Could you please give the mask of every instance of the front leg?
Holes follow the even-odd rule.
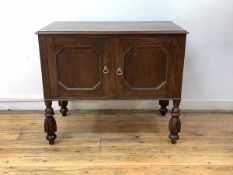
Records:
[[[172,113],[171,111],[172,116],[169,122],[169,127],[170,133],[169,137],[171,141],[171,143],[175,144],[177,139],[179,139],[179,135],[178,134],[181,130],[181,123],[179,118],[180,114],[179,104],[180,106],[180,100],[173,100],[173,106]]]
[[[169,104],[169,100],[159,100],[159,104],[161,107],[159,110],[162,116],[165,116],[168,111],[167,107]]]
[[[67,107],[68,103],[68,101],[66,100],[59,100],[58,103],[60,107],[60,111],[62,115],[62,116],[66,116],[66,114],[68,111]]]
[[[46,138],[49,142],[50,145],[54,144],[54,142],[57,136],[56,136],[55,132],[57,131],[57,127],[56,122],[53,116],[54,114],[54,112],[52,106],[52,100],[46,100],[44,101],[46,106],[45,113],[45,118],[46,116],[44,123],[44,130],[47,134]]]

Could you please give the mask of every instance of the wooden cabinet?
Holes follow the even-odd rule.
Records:
[[[169,98],[173,100],[174,106],[169,126],[170,132],[169,136],[173,144],[178,138],[178,132],[180,131],[179,106],[181,94],[183,65],[184,61],[185,41],[187,32],[178,26],[171,22],[55,22],[37,32],[39,39],[45,103],[46,104],[45,117],[45,131],[50,144],[53,144],[56,137],[55,133],[56,129],[56,122],[53,116],[52,100],[58,100],[61,107],[61,112],[65,117],[67,110],[68,99],[155,99],[160,99],[160,103],[161,107],[160,111],[162,115],[166,115]]]

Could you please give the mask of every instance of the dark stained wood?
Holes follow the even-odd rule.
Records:
[[[47,43],[46,36],[40,35],[38,35],[39,44],[40,52],[41,71],[42,73],[43,86],[44,98],[47,99],[51,97],[50,92],[51,92],[50,87],[50,80],[49,73],[48,62],[47,47]]]
[[[56,53],[56,59],[58,74],[58,81],[60,86],[59,87],[63,88],[66,90],[91,90],[98,87],[101,83],[101,59],[102,57],[91,47],[78,47],[72,46],[70,47],[63,48],[58,52],[60,53]],[[67,61],[69,62],[67,65]]]
[[[169,104],[169,100],[159,100],[159,104],[161,107],[159,110],[162,116],[165,116],[168,111],[167,107]]]
[[[52,117],[46,117],[45,129],[48,134],[47,138],[52,145],[55,138],[54,134],[55,130],[55,120],[52,115],[50,101],[53,100],[59,100],[60,110],[64,117],[67,111],[67,102],[71,99],[160,99],[161,108],[159,112],[163,115],[167,113],[168,99],[174,99],[174,107],[172,111],[172,117],[169,125],[171,142],[175,143],[178,138],[178,134],[180,126],[179,115],[179,105],[181,97],[182,80],[185,49],[185,44],[187,31],[171,22],[56,22],[37,32],[39,38],[44,94],[45,101],[49,101],[46,105],[49,112],[45,114]]]
[[[59,100],[58,103],[60,107],[60,111],[62,115],[62,116],[66,116],[66,114],[68,111],[67,107],[68,103],[68,101],[66,100]]]
[[[45,118],[46,116],[44,123],[44,130],[47,134],[46,138],[49,142],[50,145],[54,144],[54,142],[57,136],[56,136],[55,132],[57,131],[57,127],[56,122],[53,116],[54,114],[54,112],[52,106],[52,101],[50,100],[45,100],[46,109],[45,110]]]
[[[138,46],[133,46],[128,49],[124,54],[124,68],[125,72],[124,74],[125,78],[125,82],[128,87],[133,90],[150,90],[148,89],[155,90],[160,89],[162,84],[164,84],[166,80],[167,70],[168,57],[167,52],[164,52],[160,45],[140,45]]]
[[[180,62],[183,60],[178,59],[176,54],[178,51],[178,40],[175,35],[152,35],[149,37],[132,35],[131,37],[123,37],[119,39],[119,47],[116,66],[121,68],[123,72],[124,72],[122,76],[116,76],[116,97],[133,97],[156,98],[160,97],[165,98],[180,98],[180,90],[172,90],[177,86],[181,86],[176,83],[175,85],[171,85],[172,82],[177,82],[178,78],[173,75],[177,75],[177,70],[182,69],[183,64],[175,64],[176,62]]]
[[[169,122],[169,127],[170,133],[169,137],[172,143],[175,144],[178,139],[179,139],[179,135],[178,134],[181,130],[181,123],[179,118],[180,114],[180,108],[179,110],[180,100],[173,100],[173,106],[172,113],[171,111],[172,116]]]
[[[70,98],[79,98],[108,97],[111,92],[111,84],[109,78],[110,74],[103,73],[105,66],[108,68],[113,67],[112,62],[109,56],[110,48],[109,41],[110,40],[102,37],[98,38],[90,36],[83,37],[79,37],[74,35],[65,36],[58,36],[57,37],[51,36],[47,37],[49,41],[48,46],[48,58],[49,64],[48,64],[50,76],[51,88],[54,90],[51,94],[52,98],[57,98],[61,97]]]
[[[175,34],[173,33],[180,34],[184,34],[188,33],[188,32],[179,26],[170,21],[127,21],[105,22],[78,22],[72,21],[74,22],[66,21],[57,21],[59,22],[54,22],[38,31],[37,34]]]

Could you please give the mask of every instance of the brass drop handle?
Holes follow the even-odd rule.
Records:
[[[123,75],[123,72],[120,66],[119,66],[116,72],[116,74],[120,76]]]
[[[108,74],[109,72],[109,70],[107,66],[105,65],[102,72],[104,73],[102,74]]]

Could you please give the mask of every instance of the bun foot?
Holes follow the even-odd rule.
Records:
[[[62,115],[62,116],[66,116],[66,115],[68,111],[67,107],[68,103],[68,101],[63,100],[59,100],[61,101],[58,101],[60,107],[60,111]]]
[[[161,107],[159,110],[160,114],[163,116],[165,116],[168,111],[167,107],[169,104],[169,100],[159,100],[159,104]]]
[[[62,116],[66,116],[68,110],[66,109],[68,108],[61,108],[60,111],[62,115]]]
[[[167,108],[162,108],[162,106],[159,110],[160,114],[163,116],[165,116],[168,111]]]
[[[179,136],[178,135],[174,135],[170,134],[169,137],[170,140],[172,144],[175,144],[176,142],[179,138]]]
[[[56,136],[57,138],[56,134],[52,135],[47,135],[46,138],[49,142],[50,145],[53,145],[55,142]]]

